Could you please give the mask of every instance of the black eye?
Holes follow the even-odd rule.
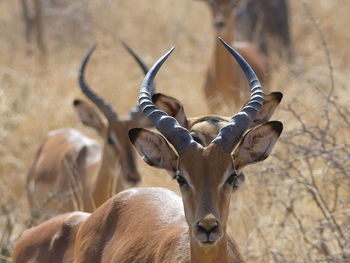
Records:
[[[107,141],[109,145],[113,145],[114,143],[112,137],[111,139],[111,135],[108,134],[107,139]]]
[[[191,131],[191,135],[193,139],[193,140],[202,145],[203,145],[202,139],[197,136],[196,133],[192,132]]]
[[[185,178],[181,175],[180,174],[176,174],[174,178],[176,179],[180,187],[181,186],[187,185],[187,182]]]
[[[200,144],[202,144],[202,143],[201,139],[197,138],[199,137],[193,136],[193,140]]]
[[[234,186],[236,183],[236,181],[238,177],[239,176],[235,173],[234,173],[230,175],[226,181],[226,183],[232,186]]]

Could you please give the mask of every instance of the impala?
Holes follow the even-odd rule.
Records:
[[[288,0],[246,0],[248,1],[243,1],[236,7],[236,16],[237,32],[238,38],[252,43],[256,43],[263,52],[268,55],[274,52],[287,59],[291,60],[294,52],[293,44],[290,33]]]
[[[247,99],[248,95],[247,91],[239,88],[246,83],[244,76],[238,64],[229,58],[226,54],[225,48],[216,40],[213,53],[211,57],[207,71],[204,87],[205,96],[211,108],[219,108],[223,103],[231,106],[233,101],[235,107],[239,107]],[[234,40],[235,34],[235,27],[234,8],[240,0],[201,0],[208,4],[212,12],[214,28],[216,33],[216,37],[220,37],[230,44]],[[267,57],[255,46],[251,44],[243,42],[238,42],[234,45],[238,52],[247,59],[248,63],[252,66],[261,82],[264,84],[268,83],[269,74]]]
[[[35,38],[35,43],[40,52],[45,55],[46,53],[46,45],[44,39],[44,27],[45,23],[43,23],[43,6],[41,0],[20,0],[23,14],[22,13],[25,26],[25,36],[27,44],[31,43],[33,38]],[[32,5],[34,10],[30,10]]]
[[[89,104],[80,100],[74,100],[74,107],[82,123],[94,129],[104,140],[103,146],[74,129],[61,129],[50,132],[40,147],[27,175],[27,190],[29,202],[34,214],[43,209],[51,213],[64,212],[76,210],[92,211],[115,193],[139,183],[140,179],[134,156],[134,151],[128,137],[129,128],[149,126],[149,121],[135,108],[131,113],[131,117],[124,119],[120,119],[112,107],[89,88],[84,79],[84,74],[86,66],[95,46],[93,46],[87,53],[81,65],[79,77],[80,88],[83,92],[98,108],[108,121],[107,125],[99,113]],[[135,58],[146,74],[148,68],[127,45],[123,44],[126,48]]]
[[[197,143],[186,128],[182,127],[177,120],[158,108],[151,99],[152,84],[158,70],[173,50],[171,50],[156,63],[147,74],[141,87],[139,100],[140,108],[162,135],[140,128],[130,129],[129,137],[144,161],[153,166],[167,170],[179,184],[182,198],[171,191],[160,188],[136,188],[123,191],[111,198],[91,214],[75,212],[58,216],[34,228],[27,230],[17,242],[13,256],[13,263],[29,262],[72,262],[76,263],[109,262],[125,263],[130,262],[194,262],[244,263],[236,242],[226,232],[226,228],[231,193],[237,188],[237,181],[244,166],[264,160],[269,155],[282,130],[282,122],[272,121],[256,126],[252,123],[261,109],[264,99],[264,94],[256,75],[245,60],[229,46],[223,42],[226,47],[239,63],[246,74],[251,92],[251,97],[244,107],[221,128],[216,138],[206,146]]]

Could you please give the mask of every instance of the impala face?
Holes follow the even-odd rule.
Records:
[[[106,125],[94,108],[91,105],[79,100],[74,100],[74,107],[81,121],[87,126],[94,128],[104,140],[103,157],[104,165],[110,167],[109,169],[114,170],[112,173],[117,173],[118,167],[115,163],[119,163],[122,177],[128,184],[133,185],[137,184],[141,179],[141,178],[137,170],[136,162],[134,156],[134,151],[128,137],[128,132],[130,128],[137,126],[137,122],[129,120],[114,120]]]
[[[130,128],[133,128],[133,121],[117,121],[110,124],[105,144],[106,143],[115,156],[115,159],[119,159],[122,174],[124,179],[128,184],[133,185],[138,184],[141,180],[140,174],[138,172],[134,154],[134,150],[132,146],[128,137],[128,132]]]
[[[135,161],[133,148],[128,138],[128,132],[130,128],[149,126],[149,122],[145,118],[145,116],[136,109],[131,111],[132,118],[124,120],[119,119],[118,115],[111,106],[102,98],[97,95],[94,91],[90,89],[84,78],[85,69],[92,54],[96,47],[94,44],[87,52],[82,62],[79,74],[79,83],[82,91],[99,109],[108,121],[107,126],[105,123],[97,112],[92,107],[85,103],[78,100],[74,100],[74,105],[78,113],[79,117],[84,124],[93,128],[103,137],[105,138],[104,157],[102,168],[109,170],[117,170],[117,166],[115,164],[119,161],[122,176],[125,181],[132,186],[133,186],[140,182],[141,178],[137,170],[137,166]],[[136,60],[144,72],[148,71],[147,67],[134,51],[124,43],[122,43],[126,49]],[[107,171],[116,174],[118,171]]]
[[[186,220],[189,226],[191,235],[202,245],[208,246],[216,244],[223,236],[226,231],[226,226],[231,194],[234,188],[235,182],[238,177],[230,154],[224,151],[216,144],[212,144],[207,147],[195,146],[188,149],[183,155],[179,157],[179,170],[175,177],[178,182],[182,195],[184,205]],[[191,162],[187,161],[190,157]]]
[[[207,3],[211,10],[213,18],[213,22],[215,30],[219,33],[225,28],[227,24],[230,19],[234,19],[232,15],[233,15],[233,11],[236,6],[240,1],[241,0],[202,0]]]

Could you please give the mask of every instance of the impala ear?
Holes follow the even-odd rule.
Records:
[[[187,117],[184,110],[183,104],[178,100],[174,98],[160,93],[157,93],[152,96],[152,100],[154,104],[164,111],[170,116],[174,117],[179,123],[181,126],[188,129],[188,122]]]
[[[178,157],[175,151],[170,147],[168,143],[163,136],[160,135],[142,128],[134,128],[129,131],[129,137],[131,142],[136,149],[138,153],[145,162],[151,166],[161,168],[173,173],[176,172],[177,167],[177,163]]]
[[[237,170],[242,169],[244,166],[265,160],[268,157],[272,150],[283,129],[283,124],[278,121],[271,121],[263,124],[252,129],[246,133],[241,141],[233,153],[233,159]]]
[[[260,111],[257,115],[252,124],[250,128],[254,127],[268,121],[270,119],[278,105],[279,105],[284,95],[280,92],[274,92],[267,94],[264,98],[264,102]]]
[[[85,125],[94,129],[103,137],[106,133],[107,128],[105,123],[101,117],[94,108],[94,107],[87,103],[83,101],[76,99],[75,99],[73,103],[74,108],[81,122]]]

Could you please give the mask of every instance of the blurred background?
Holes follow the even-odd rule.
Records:
[[[156,77],[157,91],[173,96],[183,102],[188,116],[196,116],[210,113],[231,116],[236,110],[225,106],[220,111],[212,112],[206,103],[202,90],[206,70],[215,42],[211,13],[207,5],[199,1],[183,0],[150,0],[146,1],[126,0],[75,0],[41,0],[42,26],[41,36],[27,33],[21,0],[1,0],[0,5],[0,141],[0,262],[11,262],[10,257],[15,241],[27,226],[30,216],[25,189],[25,175],[39,145],[50,130],[65,127],[73,127],[98,140],[96,134],[81,124],[73,111],[72,103],[75,98],[84,98],[77,84],[77,75],[80,62],[88,47],[97,42],[97,49],[92,58],[86,74],[90,86],[110,103],[120,115],[126,115],[136,103],[139,87],[144,75],[119,42],[125,40],[150,66],[173,45],[177,48]],[[291,36],[294,44],[294,54],[290,61],[282,59],[273,50],[269,56],[272,68],[270,90],[284,92],[284,98],[273,119],[284,121],[284,131],[271,156],[261,164],[255,165],[245,171],[247,180],[244,186],[232,196],[228,230],[237,241],[247,262],[350,262],[350,118],[348,77],[350,73],[350,2],[346,0],[290,0],[289,4]],[[177,191],[177,183],[163,172],[150,167],[139,160],[139,170],[143,174],[142,186],[163,186]],[[33,10],[36,1],[29,1],[29,10]]]

